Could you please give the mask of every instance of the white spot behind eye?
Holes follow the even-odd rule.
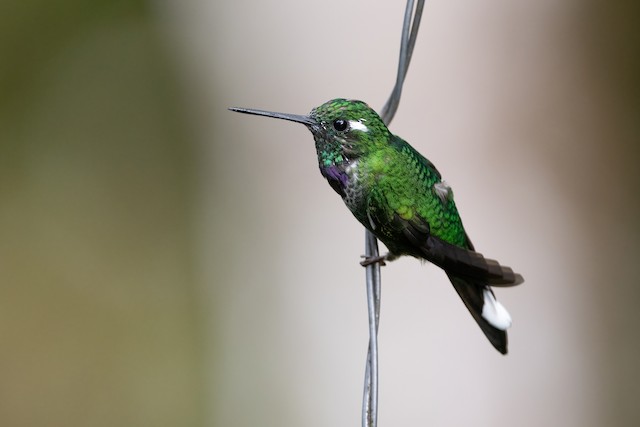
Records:
[[[350,120],[349,123],[350,128],[364,132],[368,132],[368,127],[361,122],[360,121]]]

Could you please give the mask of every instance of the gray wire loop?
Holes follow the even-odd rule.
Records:
[[[369,331],[369,342],[365,374],[362,411],[362,427],[377,427],[378,403],[378,354],[377,335],[379,322],[381,286],[380,263],[371,263],[366,268],[366,279]],[[403,86],[414,48],[424,5],[424,0],[418,0],[414,12],[414,0],[407,0],[401,39],[401,44],[396,81],[390,96],[381,111],[380,117],[387,125],[391,122],[398,108]],[[377,239],[370,231],[366,230],[365,237],[365,257],[375,257],[379,256]]]

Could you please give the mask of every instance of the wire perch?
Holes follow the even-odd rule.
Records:
[[[366,266],[366,279],[369,331],[369,341],[365,374],[362,413],[362,427],[377,427],[378,401],[378,354],[377,335],[379,323],[381,288],[380,263],[373,263]],[[391,122],[398,108],[403,85],[413,52],[424,5],[424,0],[418,0],[416,6],[414,0],[408,0],[405,11],[401,39],[401,43],[396,82],[389,98],[383,107],[380,116],[387,125]],[[365,254],[366,258],[379,256],[378,243],[376,237],[366,229],[365,236]]]

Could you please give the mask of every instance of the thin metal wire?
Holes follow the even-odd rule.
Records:
[[[380,266],[378,262],[367,266],[366,271],[368,315],[369,315],[369,342],[365,375],[365,382],[363,395],[362,418],[362,423],[363,427],[377,427],[378,380],[378,372],[377,335],[379,322],[381,286]],[[372,256],[378,256],[378,243],[376,237],[367,230],[365,237],[365,254],[367,257]]]
[[[374,263],[366,266],[366,280],[368,311],[369,331],[370,336],[366,364],[362,411],[362,427],[377,427],[378,403],[378,351],[377,336],[380,311],[381,286],[380,263]],[[414,13],[414,0],[408,0],[404,17],[397,76],[395,84],[390,96],[381,111],[381,118],[387,125],[391,122],[398,108],[404,82],[413,53],[424,5],[424,0],[418,0]],[[366,230],[365,239],[365,257],[379,257],[378,243],[376,238],[370,231]]]
[[[400,56],[398,64],[398,70],[395,85],[389,98],[383,107],[380,115],[384,122],[388,125],[394,117],[398,107],[404,82],[412,56],[415,44],[424,6],[424,0],[419,0],[415,9],[415,15],[413,12],[414,0],[408,0],[403,23],[403,27],[401,41]],[[413,24],[411,24],[413,14]]]

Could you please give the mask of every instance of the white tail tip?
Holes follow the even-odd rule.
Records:
[[[482,317],[494,327],[500,330],[506,330],[511,326],[512,322],[511,317],[503,305],[496,300],[491,290],[487,287],[485,288],[483,293],[484,301],[482,312]]]

